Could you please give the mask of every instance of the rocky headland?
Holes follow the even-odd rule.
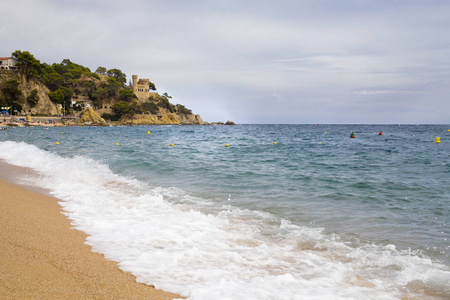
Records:
[[[119,70],[100,67],[94,73],[88,68],[72,62],[66,58],[61,64],[55,63],[51,65],[43,64],[28,52],[17,51],[12,54],[17,66],[17,70],[0,70],[0,106],[2,111],[1,118],[13,117],[30,120],[45,117],[52,118],[64,125],[197,125],[235,125],[232,121],[210,123],[203,121],[200,115],[193,113],[182,104],[171,104],[172,98],[167,93],[159,94],[154,84],[147,79],[138,79],[137,75],[132,76],[133,81],[126,84],[126,75]]]

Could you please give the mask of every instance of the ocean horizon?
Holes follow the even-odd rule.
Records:
[[[362,124],[241,124],[236,126],[186,126],[163,125],[120,127],[50,127],[9,128],[0,133],[0,159],[10,164],[31,169],[33,173],[16,179],[19,183],[44,188],[57,198],[75,228],[88,233],[87,243],[107,258],[118,262],[121,269],[135,275],[138,281],[193,299],[397,299],[404,297],[423,299],[450,299],[450,125]]]

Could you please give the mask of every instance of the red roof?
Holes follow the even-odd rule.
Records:
[[[3,60],[12,59],[12,57],[0,57],[0,60]]]

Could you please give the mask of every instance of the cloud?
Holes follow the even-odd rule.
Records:
[[[385,112],[403,108],[406,101],[415,101],[406,107],[408,121],[440,122],[425,106],[445,106],[440,109],[450,109],[446,103],[450,70],[450,39],[448,35],[450,6],[446,1],[407,2],[379,1],[259,1],[155,1],[132,0],[125,3],[121,1],[18,0],[2,3],[2,9],[11,12],[0,19],[0,39],[7,42],[0,45],[0,55],[5,56],[18,49],[28,50],[43,62],[59,62],[66,58],[95,70],[99,66],[122,69],[127,75],[137,74],[154,82],[160,92],[167,92],[174,97],[175,102],[184,104],[207,120],[220,120],[229,119],[244,123],[253,122],[295,123],[299,120],[315,123],[326,122],[392,122],[395,117]],[[376,103],[383,103],[382,112]]]
[[[403,90],[405,91],[395,90],[360,90],[356,91],[353,91],[349,94],[356,95],[368,96],[373,95],[392,94],[422,94],[425,92],[421,91],[411,91]]]

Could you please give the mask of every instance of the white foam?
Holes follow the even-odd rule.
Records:
[[[35,170],[40,176],[34,179],[34,184],[47,188],[57,197],[63,200],[61,204],[76,228],[89,234],[87,242],[93,249],[118,262],[121,269],[133,273],[138,281],[197,300],[202,299],[396,299],[407,295],[412,296],[423,291],[423,285],[434,293],[436,298],[450,296],[450,272],[448,268],[411,253],[398,251],[394,245],[381,246],[369,245],[350,246],[337,236],[324,234],[321,229],[296,226],[284,220],[279,220],[266,213],[243,210],[230,206],[215,208],[205,199],[196,199],[175,188],[153,188],[141,182],[115,174],[104,164],[83,157],[65,158],[24,143],[9,142],[0,142],[0,157],[10,163]],[[181,201],[168,201],[174,198]]]

